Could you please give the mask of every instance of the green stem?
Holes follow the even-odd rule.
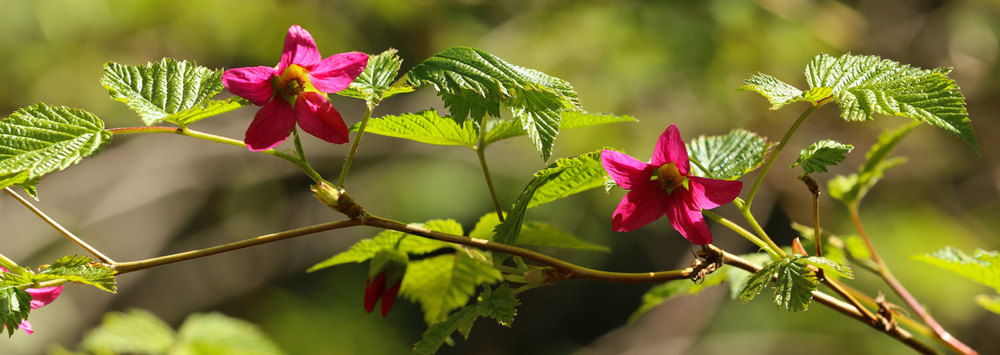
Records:
[[[477,144],[474,149],[476,151],[478,159],[482,169],[486,184],[500,223],[504,221],[503,211],[497,197],[485,157],[485,150],[487,145],[485,141],[486,129],[487,123],[485,117],[480,124],[480,130]]]
[[[241,141],[229,138],[192,130],[186,127],[127,127],[123,128],[116,128],[107,130],[114,135],[122,135],[146,133],[171,133],[209,141],[224,144],[246,148],[246,144]],[[293,155],[270,149],[259,152],[281,158],[294,164],[315,182],[320,182],[324,181],[320,174],[311,168],[308,163]]]
[[[871,255],[872,259],[876,264],[878,268],[879,274],[888,285],[894,290],[896,294],[906,302],[910,307],[934,332],[938,339],[958,353],[965,354],[977,354],[979,353],[953,336],[938,323],[933,316],[930,315],[913,295],[894,277],[888,266],[879,255],[872,244],[870,239],[861,222],[857,203],[853,203],[848,206],[849,213],[856,228],[859,234],[865,242]]]
[[[701,171],[705,173],[706,177],[713,179],[716,179],[716,177],[696,159],[693,157],[689,157],[689,161],[697,166]]]
[[[107,264],[114,264],[113,260],[105,255],[76,236],[38,208],[32,204],[32,203],[15,192],[9,187],[5,187],[4,191],[11,196],[60,233],[78,245],[83,248],[103,262]]]
[[[379,103],[375,102],[369,102],[366,106],[366,110],[362,118],[359,128],[350,148],[348,155],[345,160],[340,173],[337,184],[338,187],[342,187],[346,184],[346,179],[348,175],[354,158],[357,152],[367,125],[375,107]]]
[[[755,196],[765,177],[781,152],[799,126],[803,123],[805,119],[821,106],[814,106],[809,108],[799,116],[797,120],[793,124],[787,131],[774,150],[770,155],[764,166],[758,175],[747,196],[745,207],[748,211]]]
[[[113,269],[119,274],[145,269],[161,265],[199,258],[230,251],[301,236],[331,230],[361,225],[361,221],[352,219],[326,223],[270,234],[235,242],[207,248],[136,261],[116,263],[112,264]]]
[[[702,210],[703,215],[732,230],[742,236],[770,254],[774,257],[779,257],[779,254],[773,251],[769,245],[759,238],[758,238],[752,233],[728,219],[724,218],[713,212],[708,210]]]
[[[10,272],[15,272],[22,268],[15,262],[4,255],[0,253],[0,266],[4,267],[6,269]]]
[[[756,234],[765,242],[770,253],[779,257],[783,257],[787,256],[784,250],[779,247],[769,236],[763,229],[759,223],[750,211],[748,204],[745,204],[741,199],[737,198],[733,203],[735,204]]]

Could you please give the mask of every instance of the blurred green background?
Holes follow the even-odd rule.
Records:
[[[999,353],[1000,317],[976,307],[973,295],[993,292],[907,257],[951,245],[967,250],[1000,248],[1000,136],[997,56],[1000,6],[995,0],[936,1],[904,0],[508,1],[465,0],[277,1],[156,1],[6,0],[0,18],[0,116],[37,102],[85,108],[117,128],[142,124],[123,104],[110,101],[98,82],[104,61],[138,65],[168,56],[218,68],[276,64],[287,27],[299,23],[313,34],[323,55],[355,50],[376,53],[390,47],[399,49],[404,71],[440,50],[459,44],[481,48],[514,64],[538,69],[573,83],[588,111],[633,115],[640,123],[564,131],[556,143],[555,157],[573,155],[611,145],[641,158],[648,157],[660,131],[675,122],[686,139],[743,127],[776,140],[803,109],[801,105],[774,112],[760,95],[735,90],[748,74],[760,71],[804,88],[803,66],[816,54],[872,54],[924,68],[947,66],[963,90],[982,149],[981,157],[948,132],[924,126],[915,131],[896,151],[910,162],[892,170],[867,199],[862,214],[880,252],[898,276],[948,330],[983,353]],[[30,317],[38,332],[0,341],[0,354],[36,354],[57,343],[72,350],[106,311],[144,308],[176,326],[190,313],[217,311],[255,323],[291,354],[395,354],[407,352],[425,329],[418,307],[401,300],[387,319],[363,313],[362,300],[366,265],[353,265],[307,274],[303,270],[376,231],[353,229],[324,233],[121,276],[117,296],[82,286],[68,286],[60,299]],[[309,180],[283,161],[225,146],[169,135],[117,138],[99,155],[70,170],[51,175],[40,185],[41,208],[118,261],[133,260],[203,247],[341,218],[315,201],[308,191]],[[571,281],[525,293],[511,329],[480,320],[471,336],[441,354],[710,354],[714,353],[769,354],[907,353],[909,349],[857,322],[816,304],[803,314],[779,311],[763,297],[746,306],[729,300],[723,288],[666,303],[632,325],[625,322],[649,285],[612,285],[586,281]],[[389,138],[368,136],[347,184],[354,197],[374,213],[403,221],[454,218],[470,229],[490,205],[474,154],[460,148],[420,145]],[[600,269],[635,272],[671,269],[689,264],[693,250],[663,219],[633,233],[611,233],[610,216],[622,193],[593,191],[530,211],[531,218],[547,220],[588,240],[612,246],[613,253],[550,251],[573,262]],[[881,129],[899,126],[902,118],[881,118],[870,124],[845,123],[830,104],[808,120],[782,156],[755,203],[755,213],[784,245],[793,237],[788,221],[808,221],[810,195],[788,167],[798,150],[819,139],[830,138],[858,147],[834,173],[852,173]],[[0,252],[26,265],[37,265],[80,251],[9,198],[0,198]],[[533,173],[544,165],[525,138],[495,144],[487,154],[503,202],[510,204]],[[196,124],[195,128],[240,139],[255,110],[247,108]],[[375,116],[443,106],[429,89],[385,101]],[[335,177],[347,147],[328,147],[309,137],[304,141],[318,171]],[[836,232],[852,232],[840,205],[826,198],[822,206],[824,226]],[[752,252],[751,245],[732,233],[714,227],[716,244],[736,252]],[[332,99],[349,124],[359,121],[363,108],[358,100]],[[855,284],[871,294],[892,292],[868,274]],[[737,218],[731,205],[717,212]],[[820,174],[821,184],[833,174]]]

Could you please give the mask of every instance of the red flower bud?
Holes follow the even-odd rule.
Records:
[[[392,307],[400,289],[405,272],[409,261],[407,254],[394,250],[384,250],[377,252],[370,262],[369,276],[365,291],[364,304],[366,312],[370,313],[374,308],[379,299],[382,299],[381,310],[381,314],[384,318]]]

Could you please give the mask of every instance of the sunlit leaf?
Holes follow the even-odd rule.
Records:
[[[196,109],[203,106],[213,97],[225,88],[221,80],[222,70],[214,70],[199,66],[193,62],[165,58],[160,61],[140,66],[123,65],[119,63],[109,62],[104,65],[104,74],[100,82],[106,88],[113,99],[123,102],[139,114],[141,119],[149,126],[162,121],[178,123],[180,118],[193,122],[191,109]]]
[[[2,286],[0,289],[0,322],[7,331],[10,337],[18,327],[22,320],[27,319],[31,309],[30,304],[32,298],[30,294],[25,291],[14,286]]]
[[[403,59],[398,57],[396,49],[391,48],[377,55],[370,55],[365,69],[348,88],[336,93],[338,95],[363,99],[369,101],[379,101],[397,94],[411,92],[415,89],[408,85],[393,85]]]
[[[888,130],[881,133],[877,141],[866,155],[866,161],[859,169],[858,173],[845,176],[838,175],[828,183],[828,189],[831,196],[849,205],[859,202],[867,193],[883,176],[887,169],[905,162],[905,158],[900,157],[889,159],[889,155],[908,133],[918,126],[919,122],[913,122],[892,130]]]
[[[424,334],[422,339],[414,345],[413,354],[435,354],[442,344],[457,330],[467,338],[473,324],[478,317],[487,317],[492,318],[502,325],[509,327],[513,321],[519,302],[510,286],[502,285],[491,292],[484,291],[477,303],[463,308],[453,313],[444,321],[431,325]]]
[[[475,147],[478,135],[478,128],[474,122],[468,120],[459,124],[450,118],[440,116],[434,109],[413,113],[402,114],[397,116],[389,115],[370,119],[366,127],[365,132],[379,135],[406,139],[428,144],[465,146],[471,148]],[[360,126],[359,122],[350,129],[356,132]]]
[[[774,279],[774,303],[780,307],[793,311],[806,310],[812,299],[812,291],[816,290],[818,283],[816,276],[806,267],[805,257],[795,257],[782,259],[767,265],[758,272],[749,278],[739,296],[740,300],[744,303],[748,303],[768,285]]]
[[[168,352],[176,341],[176,334],[170,326],[153,314],[147,311],[139,309],[132,309],[125,313],[117,312],[110,312],[105,314],[101,324],[86,334],[82,343],[83,349],[96,354],[108,353],[161,354]]]
[[[510,213],[506,216],[505,220],[496,227],[494,241],[505,244],[512,245],[517,245],[527,207],[537,189],[563,173],[563,171],[557,171],[553,172],[547,173],[538,172],[535,176],[529,183],[515,202]],[[495,265],[499,265],[510,255],[503,253],[499,253],[494,256],[494,261]]]
[[[826,99],[833,93],[829,88],[816,88],[804,92],[767,74],[757,73],[744,80],[743,85],[738,89],[753,91],[765,96],[772,105],[771,110],[776,110],[788,104],[801,101],[808,102],[814,105]]]
[[[550,247],[583,250],[602,251],[607,252],[611,249],[605,246],[585,241],[576,236],[544,222],[528,220],[523,223],[518,239],[518,246],[535,247]],[[500,223],[496,213],[491,212],[482,216],[471,233],[469,237],[492,241],[495,227]]]
[[[822,172],[827,172],[827,167],[838,164],[845,159],[845,155],[853,150],[853,146],[848,144],[844,144],[830,140],[821,140],[802,150],[796,162],[792,164],[791,168],[801,165],[803,171],[807,174]]]
[[[95,262],[91,257],[74,255],[72,256],[65,256],[58,259],[38,274],[34,275],[33,280],[39,282],[49,280],[65,279],[72,282],[90,285],[111,293],[116,293],[116,286],[115,271],[107,265]]]
[[[705,172],[695,164],[690,165],[695,176],[710,177],[717,179],[734,180],[745,174],[758,168],[763,162],[766,155],[774,144],[752,132],[740,129],[735,129],[725,135],[709,136],[700,136],[690,141],[686,146],[688,152],[691,158],[697,161],[709,171]]]
[[[452,47],[435,55],[414,67],[407,75],[410,83],[417,88],[426,85],[433,86],[449,109],[453,118],[460,121],[470,117],[479,123],[487,116],[500,117],[499,109],[501,105],[510,108],[515,120],[517,120],[543,158],[547,161],[559,130],[563,111],[581,111],[576,93],[569,83],[535,70],[512,65],[482,50],[466,47]]]
[[[496,282],[502,279],[499,271],[493,268],[493,264],[476,254],[470,254],[464,251],[458,251],[451,254],[442,255],[410,262],[402,283],[400,294],[412,301],[420,303],[425,315],[425,321],[430,324],[445,320],[449,312],[466,304],[479,285]]]
[[[741,296],[741,292],[749,279],[756,274],[734,267],[727,268],[726,276],[729,286],[731,299],[736,300]],[[740,258],[741,258],[755,264],[765,265],[771,262],[771,258],[769,254],[765,253],[740,254]]]
[[[950,246],[935,252],[926,254],[911,256],[912,259],[918,260],[950,271],[975,282],[994,288],[998,292],[1000,292],[1000,253],[992,251],[977,250],[974,255],[970,255]]]
[[[51,172],[62,170],[78,162],[83,158],[97,153],[111,138],[111,134],[104,129],[104,122],[89,112],[63,106],[50,106],[40,103],[17,111],[0,121],[0,177],[7,179],[7,183],[31,189],[40,177]],[[26,176],[22,172],[29,172]]]
[[[182,126],[185,126],[200,120],[225,113],[241,108],[250,104],[249,100],[236,96],[223,100],[210,100],[203,104],[195,107],[178,112],[169,116],[167,120]]]
[[[600,157],[601,151],[596,151],[568,158],[560,159],[536,174],[553,175],[560,172],[557,176],[548,179],[536,189],[526,207],[530,208],[570,196],[574,194],[602,186],[607,175],[601,163]]]
[[[806,263],[819,267],[824,270],[828,275],[833,274],[845,277],[849,279],[854,279],[854,272],[848,266],[825,257],[810,256],[803,259]]]
[[[220,313],[209,313],[205,314],[194,314],[186,318],[178,331],[178,340],[170,354],[235,354],[258,355],[276,355],[285,353],[262,331],[255,325],[243,320],[226,316]]]
[[[618,116],[607,114],[595,114],[573,111],[563,111],[561,120],[560,129],[569,129],[595,126],[615,123],[632,122],[637,122],[636,119],[630,116]],[[491,120],[487,127],[487,131],[485,143],[488,144],[505,139],[526,135],[527,133],[518,122],[505,120],[495,121]]]
[[[339,253],[328,259],[316,264],[307,270],[311,272],[337,265],[349,263],[358,263],[366,261],[372,258],[381,250],[398,250],[410,254],[425,254],[443,248],[454,247],[454,244],[408,234],[393,230],[386,230],[369,239],[364,239],[354,244],[346,251]],[[459,235],[463,234],[461,225],[453,220],[433,220],[417,225],[440,232]]]
[[[976,298],[976,303],[982,307],[996,314],[1000,315],[1000,296],[994,295],[995,296],[983,295],[978,295]]]

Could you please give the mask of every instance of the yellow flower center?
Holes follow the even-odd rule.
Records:
[[[663,165],[657,169],[657,180],[663,189],[670,193],[679,187],[683,187],[684,189],[688,189],[688,179],[681,174],[675,163],[671,162]]]
[[[315,91],[310,82],[308,72],[303,68],[295,64],[291,64],[280,75],[273,78],[272,83],[276,91],[282,94],[283,97],[293,105],[297,96],[303,92],[308,91]]]

